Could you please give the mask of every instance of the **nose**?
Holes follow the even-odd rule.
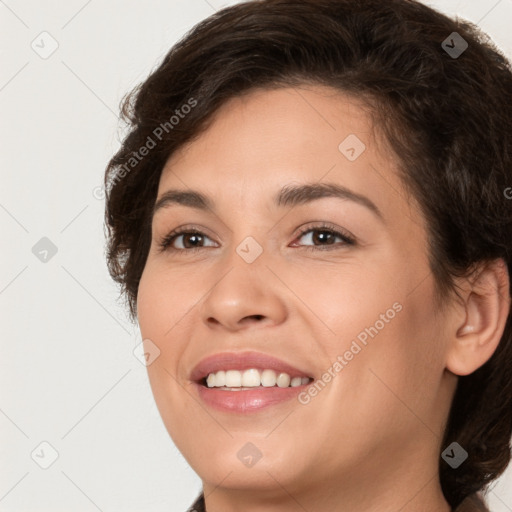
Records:
[[[255,327],[266,327],[272,325],[277,325],[285,321],[288,313],[282,284],[263,262],[247,264],[243,261],[238,261],[216,282],[207,294],[201,306],[201,317],[209,329],[224,330],[232,332]]]

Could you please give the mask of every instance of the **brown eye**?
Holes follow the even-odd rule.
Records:
[[[298,237],[298,240],[309,234],[309,240],[314,244],[318,244],[320,245],[305,246],[309,250],[329,250],[339,248],[348,245],[355,245],[355,241],[353,237],[327,226],[319,226],[315,227],[309,227],[303,230]],[[336,243],[336,239],[341,240],[341,243]]]
[[[186,251],[188,252],[197,250],[203,248],[204,246],[199,245],[205,238],[209,238],[205,234],[197,230],[189,229],[170,232],[167,236],[166,235],[159,244],[161,251]],[[173,245],[175,241],[181,238],[183,247],[174,247]]]

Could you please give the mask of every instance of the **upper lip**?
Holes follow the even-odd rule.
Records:
[[[245,351],[247,352],[224,352],[215,354],[202,359],[193,369],[190,376],[190,380],[198,382],[205,378],[211,373],[215,373],[222,370],[243,370],[255,368],[258,369],[271,369],[279,373],[286,373],[292,377],[312,377],[310,374],[284,361],[269,355],[262,353]]]

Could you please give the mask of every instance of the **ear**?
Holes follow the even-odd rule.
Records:
[[[489,262],[481,263],[472,277],[463,279],[461,285],[463,302],[456,306],[452,330],[449,343],[446,362],[446,368],[453,373],[460,376],[471,374],[489,360],[498,346],[501,339],[510,310],[510,285],[507,267],[503,258]]]

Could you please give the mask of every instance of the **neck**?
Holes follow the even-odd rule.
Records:
[[[262,512],[270,510],[279,510],[279,512],[302,512],[306,511],[323,512],[430,512],[451,512],[451,508],[445,499],[441,489],[437,471],[430,474],[423,471],[420,476],[412,474],[405,465],[406,471],[399,479],[395,473],[387,478],[373,481],[367,477],[363,480],[352,477],[341,480],[316,482],[295,487],[287,483],[279,482],[279,476],[266,472],[265,486],[230,489],[228,476],[223,483],[227,487],[204,484],[206,512]],[[264,477],[261,473],[258,478]]]

